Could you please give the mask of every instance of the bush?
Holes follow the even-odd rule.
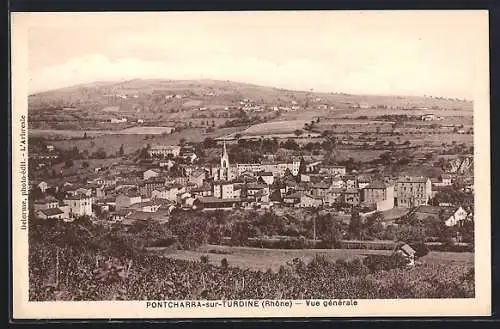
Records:
[[[425,243],[421,242],[420,242],[410,246],[415,250],[415,257],[420,258],[425,256],[429,253],[429,249]]]
[[[209,258],[207,255],[204,255],[200,257],[200,259],[201,263],[206,264],[208,264]]]
[[[221,261],[221,267],[225,269],[229,268],[228,267],[228,262],[226,258],[223,258]]]

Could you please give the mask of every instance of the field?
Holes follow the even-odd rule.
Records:
[[[370,117],[384,115],[404,114],[411,115],[416,115],[420,116],[426,114],[435,114],[439,116],[446,117],[452,116],[469,117],[473,117],[473,112],[471,106],[470,108],[458,109],[454,110],[450,109],[422,110],[412,110],[390,109],[358,109],[344,116],[353,118],[361,116],[366,116]]]
[[[298,129],[303,129],[305,123],[311,122],[307,120],[288,120],[286,121],[280,121],[268,122],[254,125],[241,132],[242,135],[256,135],[273,134],[288,133],[293,132]]]
[[[240,126],[233,128],[222,128],[210,133],[205,133],[205,130],[197,128],[187,129],[167,135],[149,134],[146,135],[142,134],[111,134],[101,135],[91,139],[63,140],[50,142],[56,147],[64,149],[70,149],[76,146],[80,151],[87,150],[91,153],[97,151],[100,147],[108,154],[115,154],[123,143],[125,153],[132,153],[149,144],[155,144],[157,143],[173,145],[179,143],[181,139],[191,142],[200,142],[209,137],[215,138],[241,130]],[[78,137],[82,137],[80,131]]]
[[[199,261],[201,256],[208,256],[209,262],[215,265],[220,265],[221,259],[226,258],[230,266],[235,266],[244,269],[260,270],[265,271],[270,268],[274,271],[279,270],[280,266],[292,261],[295,258],[300,258],[306,263],[310,262],[317,254],[325,255],[327,259],[333,261],[340,259],[351,260],[358,257],[362,257],[371,254],[389,255],[391,251],[349,249],[319,249],[315,250],[307,249],[298,250],[266,249],[243,247],[232,247],[208,245],[199,248],[195,251],[182,251],[178,250],[165,252],[166,257],[184,260],[192,260]],[[473,265],[473,253],[430,252],[428,255],[422,258],[422,262],[432,264],[440,263],[453,264],[462,264]],[[213,253],[217,251],[221,253]]]

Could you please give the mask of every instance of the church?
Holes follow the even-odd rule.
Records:
[[[230,164],[229,156],[227,150],[225,141],[224,140],[223,150],[220,161],[220,166],[212,168],[211,174],[215,181],[230,181],[236,178],[237,174],[237,166]]]

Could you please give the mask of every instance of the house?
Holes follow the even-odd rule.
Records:
[[[330,165],[324,165],[324,164],[319,166],[319,173],[321,174],[325,174],[336,177],[337,176],[342,176],[346,175],[346,167],[344,166]]]
[[[37,211],[36,212],[36,216],[41,219],[63,219],[64,212],[61,209],[57,208],[49,208],[45,209],[41,209]]]
[[[320,182],[313,184],[311,189],[312,191],[312,195],[315,196],[319,197],[323,197],[327,194],[329,189],[330,189],[330,184],[329,184],[325,182]]]
[[[133,212],[132,210],[128,209],[120,209],[111,214],[110,219],[115,222],[120,222],[124,220],[126,216],[127,216]]]
[[[200,187],[194,188],[193,187],[190,191],[193,195],[194,196],[213,196],[213,190],[211,186],[207,184],[204,185]]]
[[[181,146],[173,145],[152,145],[148,151],[149,156],[153,158],[164,158],[170,156],[174,158],[178,157],[180,154],[181,150]]]
[[[36,185],[40,190],[42,193],[45,193],[47,190],[49,186],[48,185],[45,181],[42,181],[40,182]]]
[[[188,182],[195,185],[195,186],[200,187],[202,186],[204,181],[206,178],[206,172],[203,170],[195,170],[190,173],[188,178]]]
[[[453,185],[452,184],[452,176],[448,174],[444,174],[441,176],[442,180],[441,181],[442,185],[447,186]]]
[[[69,217],[74,218],[85,216],[93,216],[92,206],[93,202],[92,197],[82,195],[78,195],[80,196],[76,196],[64,199],[64,204],[69,205]]]
[[[160,161],[159,160],[158,165],[160,168],[167,167],[169,169],[171,169],[175,164],[175,162],[174,161],[169,159],[169,160],[164,161]]]
[[[158,178],[153,177],[140,183],[139,186],[139,190],[141,194],[150,197],[153,190],[162,188],[166,185],[166,181],[164,179]]]
[[[145,212],[150,213],[157,212],[160,207],[161,207],[163,203],[156,200],[153,201],[141,202],[133,204],[129,206],[129,209],[137,211]]]
[[[314,172],[319,169],[320,165],[321,165],[321,161],[317,161],[310,163],[306,164],[306,172],[309,173]]]
[[[366,187],[371,184],[371,179],[364,177],[359,177],[357,180],[357,187],[360,189],[362,189]]]
[[[451,214],[445,221],[445,225],[449,227],[450,227],[462,224],[463,222],[467,220],[471,220],[471,218],[467,212],[468,211],[464,210],[461,206],[457,208],[451,213]]]
[[[232,209],[236,207],[241,206],[242,200],[238,198],[228,198],[224,199],[213,197],[200,197],[195,200],[194,205],[198,208],[204,211],[215,210],[227,210]]]
[[[268,185],[272,185],[274,182],[274,176],[272,172],[260,172],[256,174],[258,178],[264,182],[264,183]]]
[[[408,265],[413,266],[415,263],[415,256],[416,252],[412,247],[405,243],[398,246],[395,251],[397,255],[398,254],[402,256],[407,260],[408,264]]]
[[[440,118],[437,115],[433,114],[425,114],[421,116],[421,120],[424,121],[432,121],[437,120]]]
[[[378,211],[385,211],[394,208],[394,186],[386,183],[377,181],[372,183],[365,187],[361,191],[361,202],[370,205],[375,204]]]
[[[143,179],[145,180],[149,180],[149,179],[158,177],[160,174],[161,173],[157,170],[151,169],[147,169],[143,174]]]
[[[446,226],[451,227],[463,223],[463,221],[470,219],[469,214],[461,206],[457,207],[445,207],[429,206],[426,205],[417,207],[414,211],[414,216],[419,219],[425,219],[432,218],[436,220],[443,220]]]
[[[215,198],[228,199],[232,199],[234,196],[234,185],[232,182],[224,181],[218,181],[213,183],[213,195]]]
[[[56,149],[55,148],[54,145],[46,145],[46,147],[47,151],[52,152]]]
[[[357,184],[357,180],[355,176],[345,176],[343,177],[344,183],[345,188],[350,189],[355,189]]]
[[[69,191],[67,192],[74,196],[85,196],[90,197],[92,194],[92,190],[89,188],[80,187],[72,191]]]
[[[265,184],[253,183],[247,183],[246,186],[247,195],[250,196],[251,196],[259,192],[261,192],[264,194],[269,195],[270,191],[270,190],[269,186]]]
[[[360,203],[360,194],[358,189],[348,189],[350,188],[343,190],[341,193],[341,197],[342,203],[352,206],[358,206]]]
[[[177,202],[178,196],[180,194],[186,192],[186,188],[180,184],[177,184],[173,183],[175,184],[170,184],[165,187],[166,191],[168,192],[165,198],[162,198],[173,202]]]
[[[35,211],[43,209],[59,208],[59,201],[56,199],[52,197],[47,197],[47,198],[39,200],[34,201],[34,209]]]
[[[309,174],[301,174],[300,177],[300,181],[303,182],[310,182],[311,180],[311,175]]]
[[[343,179],[339,177],[334,177],[331,182],[331,188],[337,189],[341,189],[346,187],[345,183]]]
[[[323,197],[323,204],[326,206],[332,207],[336,204],[341,203],[341,200],[343,189],[339,188],[329,188],[325,195]]]
[[[430,179],[426,177],[400,177],[397,181],[395,186],[396,202],[396,207],[404,207],[408,208],[415,207],[421,205],[426,205],[432,196],[432,183]]]
[[[283,203],[286,205],[290,206],[294,206],[300,203],[301,197],[302,197],[302,193],[298,192],[295,192],[284,196],[283,199]]]
[[[122,194],[117,197],[115,203],[116,201],[116,209],[118,210],[129,207],[130,205],[141,202],[142,198],[139,194],[135,193],[128,193],[126,194]]]
[[[323,205],[323,201],[321,197],[317,197],[307,194],[303,194],[300,198],[300,202],[294,206],[298,207],[305,208],[313,208],[320,207]]]

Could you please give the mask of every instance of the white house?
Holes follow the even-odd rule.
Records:
[[[261,181],[265,181],[263,182],[268,185],[272,185],[274,182],[274,176],[272,172],[260,172],[262,173],[257,173],[257,176],[263,180]]]
[[[455,226],[465,220],[468,220],[468,213],[460,206],[451,214],[449,218],[445,220],[445,225],[449,227]]]
[[[124,194],[120,195],[116,198],[116,209],[119,210],[128,207],[132,204],[138,203],[142,201],[142,197],[138,194],[132,193],[128,194]]]
[[[150,170],[146,170],[143,174],[143,179],[145,180],[149,180],[147,179],[158,177],[160,175],[159,171],[152,169],[148,169]]]
[[[226,199],[230,199],[234,198],[234,185],[232,182],[218,181],[220,182],[215,182],[213,186],[213,196],[217,198]]]
[[[93,202],[91,197],[80,195],[82,196],[77,196],[64,199],[64,203],[69,206],[69,213],[70,217],[74,218],[82,216],[93,216],[92,207]]]
[[[41,209],[37,211],[36,210],[36,215],[38,218],[45,219],[63,219],[64,212],[61,209],[57,208],[48,208],[46,209]]]
[[[452,184],[452,176],[448,174],[443,174],[441,178],[442,178],[442,185],[447,186],[453,185]]]
[[[43,194],[44,193],[45,193],[49,186],[48,185],[45,181],[41,181],[41,182],[37,184],[37,186]]]
[[[148,154],[152,157],[164,157],[168,156],[177,157],[180,155],[181,150],[181,146],[173,145],[152,145],[148,151]]]
[[[320,207],[323,205],[323,201],[321,197],[316,197],[305,194],[300,197],[300,201],[296,206],[304,208],[315,207]]]

